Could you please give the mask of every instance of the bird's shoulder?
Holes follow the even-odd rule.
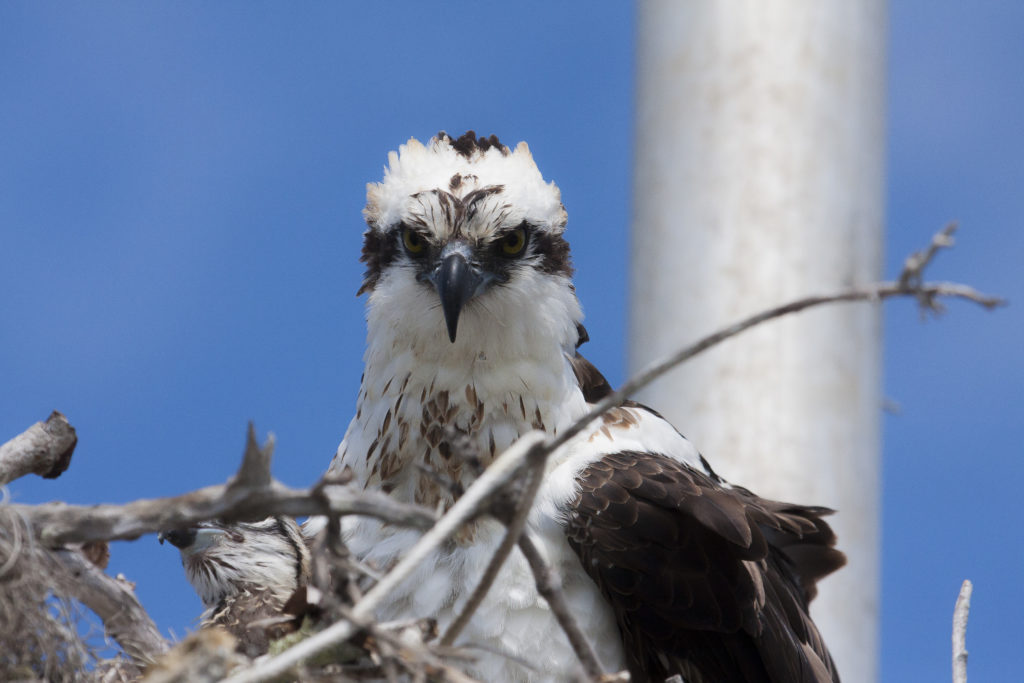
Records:
[[[578,450],[588,452],[573,469],[573,494],[563,498],[562,513],[568,542],[615,612],[634,680],[660,680],[679,672],[689,681],[746,680],[815,682],[838,680],[832,660],[807,610],[819,579],[843,565],[845,560],[824,517],[832,512],[826,508],[788,504],[764,499],[719,477],[692,444],[655,411],[635,402],[608,411]],[[589,403],[611,394],[611,387],[590,363],[578,354],[572,365]]]
[[[605,454],[629,451],[658,453],[694,468],[716,481],[724,483],[694,445],[667,420],[653,408],[632,400],[626,400],[620,405],[605,411],[586,432],[585,443],[579,443],[573,448],[576,461],[586,463],[597,459]],[[613,393],[613,388],[600,371],[577,350],[568,359],[578,385],[586,402],[593,405]]]

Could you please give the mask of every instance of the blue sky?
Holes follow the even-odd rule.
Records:
[[[494,132],[509,143],[527,139],[544,174],[562,187],[591,339],[587,354],[615,381],[622,381],[632,140],[633,16],[626,2],[489,4],[457,1],[433,8],[424,3],[8,3],[0,4],[0,414],[0,442],[59,408],[78,429],[80,440],[71,469],[58,481],[20,480],[10,488],[16,501],[116,502],[175,494],[226,479],[238,465],[247,420],[278,437],[275,474],[292,486],[312,483],[327,463],[353,411],[364,339],[359,263],[365,182],[379,179],[386,153],[412,135],[424,139],[438,130]],[[949,676],[949,618],[961,578],[976,584],[969,634],[972,679],[999,681],[1024,668],[1019,608],[1024,601],[1024,521],[1016,502],[1024,485],[1024,366],[1020,304],[989,314],[958,303],[942,319],[921,321],[910,302],[886,305],[885,392],[901,411],[885,417],[882,644],[882,681],[941,680]],[[931,273],[1024,302],[1024,190],[1024,5],[1008,2],[955,3],[893,0],[890,9],[887,274],[949,219],[961,220],[958,247],[940,256]],[[201,609],[182,574],[176,553],[151,537],[114,545],[111,569],[136,581],[139,597],[164,631],[184,635]]]

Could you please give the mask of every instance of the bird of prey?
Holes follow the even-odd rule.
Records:
[[[348,468],[362,487],[383,491],[397,500],[445,509],[458,491],[522,434],[535,429],[557,435],[612,390],[602,375],[576,349],[586,340],[565,231],[567,216],[555,184],[544,181],[525,142],[510,150],[495,137],[479,138],[472,131],[455,139],[442,132],[424,145],[413,138],[390,155],[382,182],[368,184],[362,259],[367,267],[360,292],[367,294],[367,350],[357,409],[331,467]],[[719,477],[695,447],[653,409],[631,402],[606,413],[550,457],[526,527],[561,578],[566,597],[607,671],[629,669],[633,681],[660,681],[677,674],[690,683],[717,681],[816,682],[839,680],[832,659],[807,611],[817,581],[844,563],[822,508],[768,501]],[[478,645],[483,653],[469,672],[483,681],[566,680],[574,673],[574,654],[543,599],[522,556],[513,554],[458,642]],[[443,629],[457,615],[505,532],[497,521],[476,521],[433,555],[380,609],[381,619],[433,616]],[[418,539],[419,533],[363,517],[346,519],[343,533],[352,552],[369,564],[386,570]],[[476,459],[461,457],[468,443]]]
[[[282,607],[298,587],[306,584],[310,571],[310,554],[304,537],[295,521],[286,517],[271,517],[258,522],[229,524],[205,523],[191,528],[162,532],[158,537],[161,543],[165,540],[179,548],[187,578],[202,600],[205,610],[200,619],[201,626],[222,626],[239,639],[239,649],[251,656],[266,653],[269,639],[263,629],[251,626],[259,620],[280,615]]]

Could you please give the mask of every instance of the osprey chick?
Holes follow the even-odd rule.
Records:
[[[280,614],[285,603],[295,590],[307,582],[310,570],[310,554],[297,522],[288,517],[272,517],[255,523],[239,523],[227,525],[208,523],[185,529],[162,532],[158,537],[161,543],[166,540],[179,549],[187,578],[202,600],[205,610],[200,619],[201,626],[222,626],[238,638],[241,649],[252,657],[266,652],[268,640],[262,628],[249,628],[253,622]]]
[[[403,501],[447,508],[453,495],[438,479],[469,486],[475,469],[460,459],[448,440],[453,433],[471,446],[484,467],[521,435],[535,428],[556,435],[610,391],[607,381],[576,350],[587,338],[571,277],[570,251],[563,234],[568,219],[556,185],[544,181],[524,142],[513,150],[469,132],[455,140],[442,132],[425,146],[414,139],[390,155],[383,182],[368,185],[362,260],[368,265],[360,293],[368,293],[365,368],[355,413],[331,468],[351,468],[357,482]],[[822,509],[765,500],[718,477],[694,446],[652,409],[631,403],[610,411],[549,458],[543,482],[528,518],[528,529],[562,579],[565,595],[608,670],[630,669],[633,681],[662,680],[677,673],[691,683],[710,681],[822,682],[838,680],[833,662],[807,610],[817,580],[844,564]],[[470,672],[483,680],[567,680],[575,671],[574,656],[520,554],[513,554],[459,642],[482,646],[484,653]],[[443,629],[460,610],[504,534],[500,523],[485,519],[436,552],[381,608],[381,618],[435,616]],[[367,518],[345,518],[345,539],[355,555],[380,568],[389,568],[420,535]]]

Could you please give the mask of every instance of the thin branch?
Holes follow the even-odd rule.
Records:
[[[97,614],[103,622],[107,634],[116,641],[130,658],[142,667],[149,664],[160,654],[168,650],[169,645],[139,602],[127,581],[110,577],[74,549],[50,550],[50,558],[66,572],[68,579],[62,583],[69,594]]]
[[[250,440],[239,474],[227,484],[207,487],[181,496],[139,500],[120,505],[111,504],[87,506],[70,505],[58,502],[35,505],[14,504],[7,507],[25,519],[43,544],[52,547],[92,541],[123,540],[135,539],[144,534],[185,527],[213,519],[232,521],[256,521],[275,514],[294,516],[323,515],[364,515],[378,518],[393,524],[425,529],[433,525],[436,515],[425,507],[396,501],[381,492],[367,491],[336,483],[337,479],[329,475],[309,489],[294,489],[254,472],[255,461],[263,468],[268,461],[272,443],[260,449]],[[255,447],[258,456],[251,455]]]
[[[619,406],[629,397],[673,368],[730,338],[767,321],[818,306],[831,303],[869,301],[874,302],[894,297],[909,296],[916,297],[925,309],[941,312],[938,298],[956,298],[971,301],[989,309],[1006,304],[1004,299],[983,295],[972,288],[962,284],[939,282],[906,285],[899,282],[883,282],[830,295],[810,296],[760,312],[709,335],[692,344],[649,366],[596,404],[590,411],[552,439],[543,449],[549,453],[561,447],[609,409]]]
[[[465,523],[473,518],[489,504],[494,493],[506,486],[518,476],[533,450],[538,449],[544,438],[542,432],[528,432],[498,457],[466,491],[444,516],[437,521],[382,580],[375,585],[351,609],[352,618],[359,621],[370,618],[380,603],[406,579],[433,552]],[[233,675],[228,681],[232,683],[251,683],[268,680],[283,674],[299,663],[347,639],[357,632],[359,627],[348,619],[337,622],[272,658],[262,660],[252,667]]]
[[[520,536],[518,544],[528,562],[533,573],[538,590],[548,603],[559,624],[562,628],[585,671],[588,678],[593,681],[602,679],[604,675],[595,651],[583,633],[566,600],[559,581],[551,568],[537,549],[530,535],[527,531]]]
[[[965,580],[962,585],[954,608],[952,639],[952,651],[953,683],[967,683],[967,670],[968,652],[966,646],[966,632],[973,586],[971,580]]]
[[[932,240],[927,247],[908,256],[904,263],[904,267],[898,281],[900,285],[907,287],[920,286],[922,282],[923,272],[926,266],[930,264],[940,249],[949,248],[954,245],[953,235],[958,227],[957,223],[951,222],[933,236]]]
[[[273,482],[270,470],[270,464],[275,445],[274,435],[268,435],[267,443],[261,447],[257,440],[254,426],[251,421],[248,426],[246,444],[242,462],[238,471],[228,485],[230,489],[238,488],[253,489],[269,488]]]
[[[512,550],[517,544],[525,526],[529,513],[543,478],[544,455],[538,450],[528,452],[535,454],[529,463],[526,486],[515,505],[511,518],[507,522],[506,534],[491,559],[480,581],[457,617],[449,626],[442,638],[441,645],[452,645],[483,601]],[[498,516],[505,522],[508,515]]]
[[[77,440],[75,430],[67,421],[64,415],[54,410],[45,422],[37,422],[27,430],[0,446],[0,486],[31,473],[47,478],[56,478],[66,470],[70,462]]]
[[[391,631],[388,624],[378,624],[367,618],[356,619],[350,611],[342,610],[343,616],[379,641],[384,642],[404,654],[415,662],[424,664],[434,669],[436,673],[442,674],[443,679],[455,683],[478,683],[475,679],[447,664],[435,653],[425,646],[420,636],[413,640]],[[418,628],[416,622],[406,625],[402,630]]]

